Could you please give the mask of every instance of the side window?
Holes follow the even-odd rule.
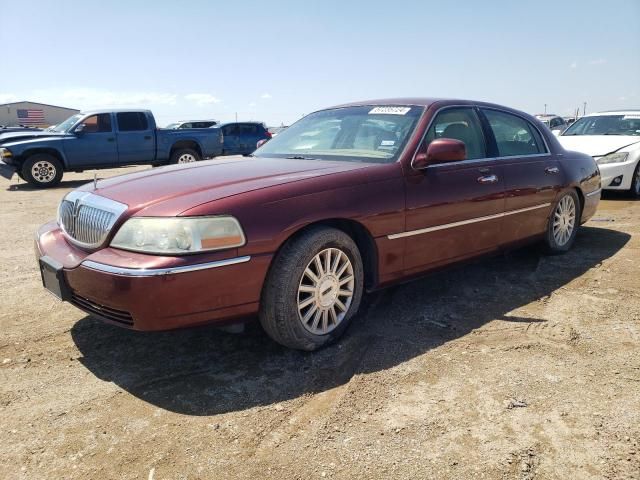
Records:
[[[514,115],[499,111],[482,109],[490,125],[496,140],[499,156],[519,156],[546,153],[542,139],[536,129],[526,120]]]
[[[228,136],[234,135],[238,135],[239,133],[239,128],[237,124],[234,124],[224,127],[223,131],[223,135]]]
[[[85,125],[83,132],[86,133],[104,133],[112,131],[111,124],[111,114],[97,114],[86,118],[82,123]]]
[[[192,124],[190,123],[183,123],[180,127],[180,129],[187,129],[192,128]]]
[[[148,125],[146,115],[142,112],[123,112],[117,113],[117,117],[118,127],[119,131],[143,131],[148,129]]]
[[[245,124],[240,126],[240,130],[241,134],[249,135],[253,135],[257,133],[257,126],[253,124]]]
[[[424,149],[432,141],[439,138],[449,138],[461,141],[465,143],[467,154],[467,159],[477,159],[486,157],[486,148],[481,124],[474,109],[466,108],[453,108],[447,109],[439,113],[434,120],[426,135]]]

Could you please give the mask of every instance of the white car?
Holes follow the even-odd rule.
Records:
[[[640,198],[640,110],[631,110],[627,111],[613,111],[591,114],[579,119],[557,138],[565,149],[582,152],[591,155],[596,161],[600,169],[602,188],[610,190],[627,190],[636,198]]]

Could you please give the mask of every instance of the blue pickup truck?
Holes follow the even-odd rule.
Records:
[[[100,110],[81,113],[72,116],[60,124],[45,131],[13,132],[0,135],[0,175],[10,179],[15,173],[34,186],[44,188],[54,186],[59,183],[65,170],[79,172],[88,169],[96,169],[143,164],[161,165],[173,163],[186,163],[222,155],[224,148],[224,138],[220,128],[211,128],[180,130],[158,129],[151,111],[146,110]]]

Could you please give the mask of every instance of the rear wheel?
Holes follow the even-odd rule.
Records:
[[[63,175],[63,167],[60,161],[55,157],[49,154],[34,154],[26,159],[21,168],[21,175],[27,182],[36,187],[41,188],[47,188],[52,187],[60,183]]]
[[[545,244],[549,253],[556,254],[563,253],[569,250],[573,244],[579,227],[581,215],[581,207],[579,199],[575,191],[570,191],[562,194],[554,206],[548,224],[545,240]]]
[[[191,149],[179,149],[172,152],[170,163],[175,164],[191,163],[202,160],[197,152]]]
[[[640,161],[636,167],[632,181],[632,185],[630,191],[632,197],[637,199],[640,198]]]
[[[353,240],[346,233],[332,228],[318,227],[309,230],[296,239],[286,244],[275,259],[266,281],[261,301],[260,322],[267,333],[277,342],[291,348],[311,351],[327,345],[341,336],[359,308],[363,287],[363,272],[361,256]]]

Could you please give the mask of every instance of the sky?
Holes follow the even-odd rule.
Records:
[[[99,2],[86,1],[0,0],[0,103],[28,100],[80,109],[119,107],[151,108],[161,126],[180,119],[259,120],[271,125],[289,124],[311,111],[346,102],[380,98],[420,96],[462,98],[494,102],[533,113],[549,112],[567,116],[587,102],[586,113],[610,109],[640,108],[640,0],[538,0],[534,1],[474,0],[404,0],[192,1],[138,0]]]

